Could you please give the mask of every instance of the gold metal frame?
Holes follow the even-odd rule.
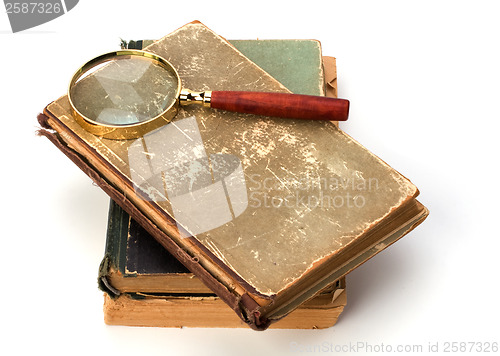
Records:
[[[186,89],[182,89],[180,93],[179,100],[180,104],[183,106],[194,104],[200,105],[204,107],[211,108],[211,103],[212,91],[197,92]]]
[[[127,139],[136,138],[142,136],[146,133],[164,125],[171,121],[175,116],[177,112],[179,103],[179,97],[181,90],[181,80],[175,68],[164,58],[149,52],[137,50],[120,50],[118,51],[109,52],[94,58],[87,62],[76,71],[71,80],[68,89],[68,97],[75,120],[85,129],[93,134],[107,138],[114,139]],[[86,117],[76,109],[71,96],[71,89],[76,83],[87,71],[96,66],[121,56],[140,56],[156,60],[159,63],[176,77],[178,83],[175,96],[175,100],[160,114],[146,121],[133,124],[121,125],[112,125],[99,123]]]

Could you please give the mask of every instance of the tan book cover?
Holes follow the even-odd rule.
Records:
[[[54,130],[42,132],[95,180],[115,200],[207,285],[247,323],[255,329],[264,329],[289,313],[321,290],[401,237],[421,222],[429,212],[415,199],[419,192],[411,182],[329,122],[282,119],[230,113],[202,108],[181,109],[172,123],[137,140],[110,140],[90,135],[73,119],[67,98],[63,96],[48,106],[40,119],[43,126]],[[245,57],[226,41],[200,23],[195,22],[187,25],[149,46],[147,50],[167,58],[177,69],[185,86],[199,90],[243,90],[289,92],[281,84]],[[157,163],[163,167],[159,175]],[[193,172],[193,164],[200,169]]]

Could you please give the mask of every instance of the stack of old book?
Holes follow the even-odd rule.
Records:
[[[333,326],[346,304],[346,274],[406,234],[424,220],[429,211],[415,199],[419,192],[412,183],[339,129],[336,123],[263,117],[197,108],[181,108],[173,122],[176,128],[168,137],[151,135],[141,138],[141,147],[155,147],[154,154],[143,149],[148,162],[169,161],[169,155],[178,155],[167,142],[199,135],[202,145],[187,149],[185,144],[180,152],[190,162],[210,157],[207,174],[210,184],[201,183],[191,176],[190,184],[198,187],[187,192],[197,213],[187,229],[175,196],[166,195],[164,200],[143,198],[152,191],[152,177],[169,180],[176,170],[165,170],[160,174],[133,166],[130,154],[138,140],[111,140],[95,136],[82,129],[72,116],[67,97],[63,96],[49,105],[39,117],[45,135],[111,196],[106,252],[99,270],[99,285],[105,292],[104,312],[106,324],[176,327],[232,327],[249,326],[260,331],[267,328],[323,328]],[[157,41],[141,41],[125,43],[129,48],[142,48],[166,58],[176,67],[186,87],[201,89],[247,90],[337,96],[335,58],[322,56],[319,42],[311,40],[268,40],[228,41],[198,22],[192,22]],[[231,164],[219,172],[221,157]],[[207,195],[212,197],[208,203],[201,198]],[[202,153],[201,159],[192,152]]]

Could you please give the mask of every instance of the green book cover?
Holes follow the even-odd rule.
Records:
[[[115,202],[111,200],[110,204],[105,255],[100,266],[98,282],[101,289],[113,297],[125,292],[166,293],[190,292],[195,293],[213,293],[209,289],[153,238],[121,208]],[[314,40],[231,40],[230,43],[246,56],[293,92],[298,94],[319,95],[325,95],[325,83],[321,47],[319,42]],[[141,40],[139,41],[122,41],[122,48],[141,49],[151,44],[153,40]]]

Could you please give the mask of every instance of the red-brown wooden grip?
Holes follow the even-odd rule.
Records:
[[[349,106],[349,101],[344,99],[330,98],[318,96],[279,93],[236,91],[213,91],[211,98],[211,107],[213,108],[237,112],[279,117],[301,119],[343,121],[348,120]]]

